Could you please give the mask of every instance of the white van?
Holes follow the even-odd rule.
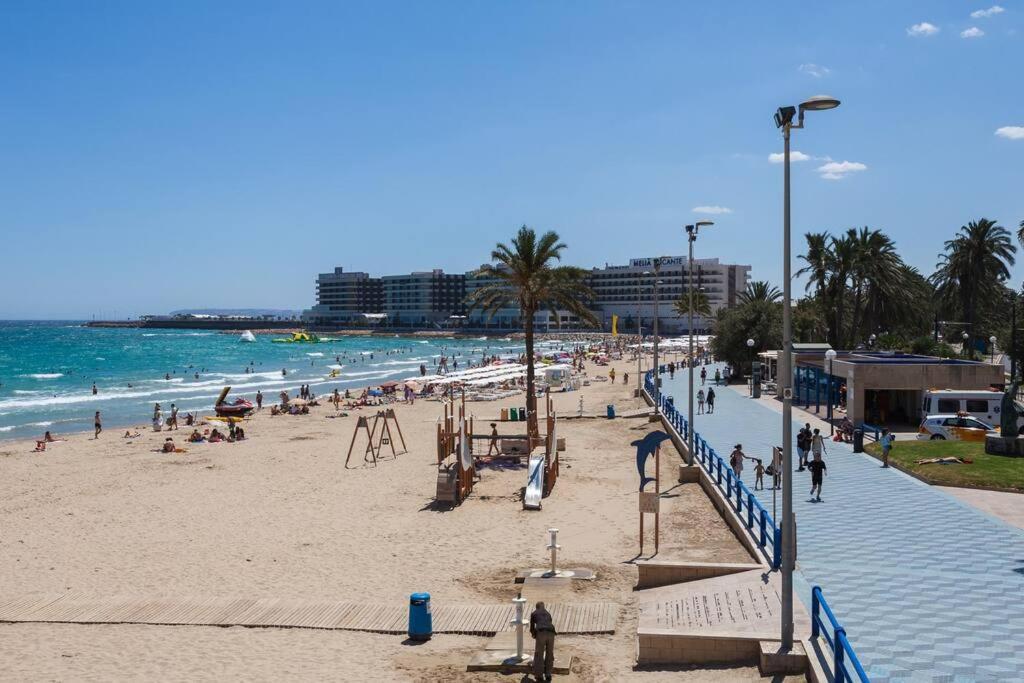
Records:
[[[970,415],[998,429],[1000,424],[1000,416],[1003,393],[995,390],[930,390],[924,392],[922,407],[923,416],[939,414]],[[1024,434],[1024,405],[1015,401],[1019,433]]]

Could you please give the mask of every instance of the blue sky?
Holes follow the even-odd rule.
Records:
[[[777,107],[825,92],[844,101],[836,111],[811,114],[792,146],[810,158],[794,164],[794,248],[800,250],[803,231],[868,225],[891,233],[908,262],[930,273],[942,242],[969,220],[987,216],[1014,230],[1024,216],[1024,5],[1018,2],[887,2],[814,3],[784,7],[770,3],[610,2],[9,2],[0,5],[0,222],[5,250],[0,276],[0,318],[122,316],[200,306],[306,307],[312,303],[315,274],[338,266],[381,274],[442,267],[453,272],[475,267],[522,223],[560,231],[572,263],[589,266],[641,256],[684,253],[681,225],[700,217],[694,207],[727,207],[698,243],[698,254],[753,265],[755,278],[780,282],[782,168],[768,159],[782,147],[771,117]]]

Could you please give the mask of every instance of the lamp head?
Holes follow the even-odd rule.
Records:
[[[828,349],[825,353],[825,358],[830,361],[834,360],[837,356],[837,352],[833,349]]]
[[[807,99],[805,102],[801,103],[800,108],[801,111],[821,111],[835,108],[840,105],[840,101],[832,97],[825,95],[817,95]]]
[[[996,335],[995,337],[994,335],[989,338],[990,343],[995,344],[997,340]]]
[[[754,339],[750,338],[749,337],[746,343],[749,348],[753,348],[755,344],[755,343]]]
[[[702,220],[696,222],[695,227],[698,229],[702,227],[705,227],[714,225],[714,222],[710,220]]]

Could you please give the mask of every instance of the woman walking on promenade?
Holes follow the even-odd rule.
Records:
[[[735,472],[738,480],[741,478],[743,467],[743,460],[747,457],[742,451],[742,445],[737,443],[732,453],[731,453],[729,462],[732,468]]]
[[[697,393],[698,414],[704,414],[705,398],[705,394],[703,389],[699,389]]]

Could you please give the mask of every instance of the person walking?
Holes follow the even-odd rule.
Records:
[[[730,465],[736,474],[737,480],[741,479],[743,467],[743,461],[746,457],[742,451],[742,445],[737,443],[729,458]]]
[[[812,461],[808,463],[808,469],[810,469],[812,477],[812,486],[810,494],[815,502],[821,502],[821,495],[823,478],[826,474],[827,470],[827,466],[821,457],[821,454],[816,452]],[[815,491],[817,494],[815,498]]]
[[[771,466],[771,474],[773,478],[773,489],[778,490],[780,487],[782,476],[781,468],[782,468],[782,447],[774,447]]]
[[[721,374],[720,370],[717,368],[715,369],[714,380],[714,384],[719,387],[721,380]]]
[[[534,678],[538,681],[551,681],[554,661],[554,644],[556,632],[551,615],[546,609],[543,602],[537,602],[535,610],[530,615],[530,633],[535,641],[535,649],[533,661]]]
[[[706,395],[707,413],[712,414],[714,413],[714,409],[715,393],[713,388],[710,386]]]
[[[703,389],[699,389],[696,396],[698,409],[698,414],[704,414],[705,394]]]
[[[173,402],[171,405],[171,414],[169,419],[168,426],[174,430],[178,430],[178,410],[175,404]]]
[[[819,429],[815,428],[811,438],[811,449],[813,456],[819,460],[823,453],[827,452],[824,445],[824,440]]]
[[[763,479],[765,471],[765,468],[761,459],[755,459],[755,466],[754,470],[755,474],[755,483],[754,488],[755,490],[764,489],[764,483]]]
[[[262,392],[258,389],[256,396],[257,409],[260,410],[262,409],[263,396]]]
[[[809,423],[799,430],[796,441],[798,454],[798,471],[803,471],[805,470],[810,448],[811,434]]]
[[[99,411],[95,411],[94,420],[94,439],[98,439],[99,436],[102,431],[101,415]]]
[[[707,372],[706,367],[702,366],[700,374],[701,381],[702,387],[706,382],[707,376]]]
[[[883,468],[889,468],[889,455],[895,437],[890,433],[888,429],[883,429],[881,438],[878,440],[882,449],[883,461]]]
[[[493,421],[490,425],[492,429],[491,434],[491,439],[487,455],[489,456],[493,454],[500,454],[500,451],[498,447],[498,440],[499,434],[495,423]]]

